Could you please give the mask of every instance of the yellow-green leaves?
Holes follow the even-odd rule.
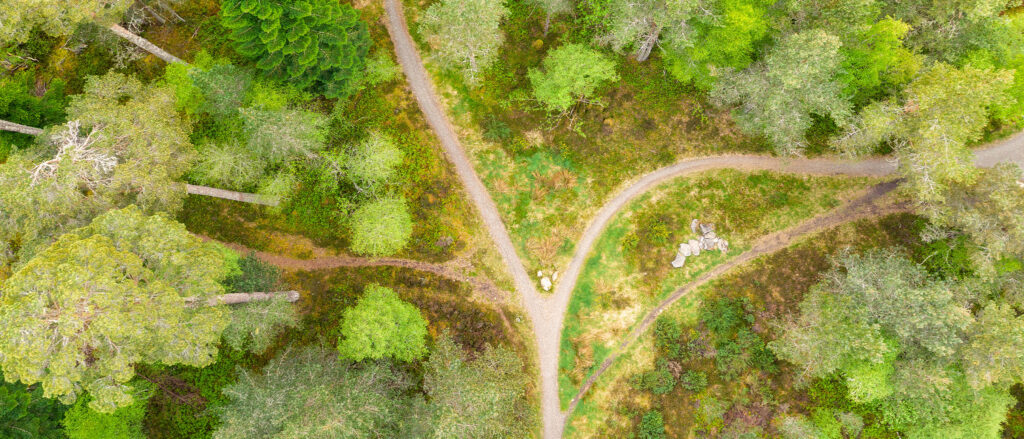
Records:
[[[131,402],[130,388],[126,384],[134,375],[134,364],[142,361],[203,366],[214,361],[216,346],[227,320],[223,307],[186,308],[185,297],[208,297],[223,292],[219,283],[227,269],[218,250],[190,235],[182,225],[161,216],[145,216],[135,206],[98,216],[91,225],[67,234],[18,269],[0,288],[0,362],[5,378],[30,384],[41,382],[46,395],[71,403],[86,390],[92,395],[91,408],[108,413]]]

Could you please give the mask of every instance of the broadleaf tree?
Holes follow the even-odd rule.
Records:
[[[514,352],[502,347],[488,347],[471,361],[462,349],[447,333],[438,338],[434,351],[424,365],[424,385],[427,395],[427,407],[432,416],[432,433],[427,437],[448,439],[471,437],[484,439],[491,438],[525,437],[529,436],[535,422],[532,410],[527,402],[522,384],[527,379],[522,369],[522,362]]]
[[[535,96],[549,111],[564,113],[578,102],[593,97],[597,89],[609,82],[617,81],[619,77],[615,70],[615,63],[599,52],[581,44],[566,44],[549,52],[542,63],[543,70],[531,69],[528,73]]]
[[[806,147],[805,134],[812,124],[812,114],[831,118],[839,126],[847,125],[852,115],[852,106],[842,91],[842,85],[837,79],[842,61],[839,38],[821,30],[810,30],[785,36],[772,50],[763,62],[759,62],[740,72],[725,72],[717,81],[711,95],[718,103],[739,105],[734,113],[737,124],[749,133],[764,135],[780,154],[798,154]]]
[[[221,281],[227,273],[223,256],[211,243],[204,243],[186,231],[182,224],[161,216],[147,216],[139,209],[132,206],[100,215],[87,226],[64,235],[13,273],[0,288],[0,365],[7,380],[43,385],[44,394],[70,404],[85,392],[89,392],[91,409],[106,413],[133,403],[129,383],[134,374],[134,364],[142,362],[204,366],[214,361],[220,336],[227,322],[224,306],[189,307],[186,298],[206,298],[222,293]]]
[[[341,337],[338,343],[338,350],[341,357],[355,361],[370,359],[392,358],[402,362],[410,362],[423,357],[426,353],[427,322],[415,306],[402,300],[394,290],[378,285],[368,285],[356,305],[344,311],[341,322]]]
[[[383,362],[366,362],[355,364],[339,359],[336,354],[314,347],[308,347],[298,350],[288,350],[270,361],[259,374],[243,370],[237,382],[225,388],[224,392],[230,402],[219,409],[221,424],[212,436],[216,439],[330,439],[342,437],[357,439],[365,438],[394,437],[400,423],[405,399],[402,394],[409,386],[408,378]]]
[[[500,47],[504,40],[504,32],[499,28],[500,22],[510,13],[501,0],[442,0],[432,4],[424,13],[420,21],[420,28],[432,50],[432,55],[444,68],[460,70],[468,83],[473,86],[478,82],[480,72],[496,60]]]
[[[696,12],[699,2],[695,0],[611,0],[607,6],[607,14],[604,20],[606,29],[598,38],[598,42],[609,45],[617,52],[632,48],[636,60],[642,62],[647,59],[656,45],[660,43],[671,50],[678,51],[692,44],[688,22]]]
[[[389,256],[405,248],[412,234],[412,219],[404,198],[396,197],[390,197],[367,202],[357,208],[353,213],[350,219],[350,224],[352,239],[351,249],[357,253],[372,256]]]
[[[1022,369],[1014,365],[1024,363],[1024,339],[1015,329],[1024,324],[1004,302],[1005,297],[987,289],[984,283],[961,280],[937,280],[916,264],[894,251],[886,250],[859,255],[845,254],[838,259],[839,265],[804,297],[796,320],[786,325],[783,336],[768,345],[779,357],[795,364],[809,378],[822,378],[837,374],[845,380],[852,402],[877,406],[884,423],[912,438],[998,438],[1001,424],[1013,399],[1008,388],[1022,379]]]

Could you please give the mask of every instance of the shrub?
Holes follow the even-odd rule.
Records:
[[[338,350],[341,357],[357,361],[389,357],[399,361],[408,362],[422,358],[426,353],[427,322],[415,306],[401,300],[393,290],[377,285],[369,285],[355,306],[345,310],[341,323],[342,338],[338,341]]]
[[[351,222],[352,243],[351,248],[356,253],[373,256],[386,256],[391,255],[405,248],[412,233],[412,220],[404,198],[396,197],[369,202],[359,207],[352,215]]]
[[[601,53],[582,44],[566,44],[551,51],[542,62],[543,70],[531,69],[528,73],[535,97],[551,112],[565,112],[578,102],[591,98],[597,89],[608,82],[618,81],[619,77],[615,71],[615,63]]]
[[[79,399],[67,412],[62,422],[69,439],[145,439],[142,422],[146,412],[148,400],[153,394],[156,386],[146,381],[137,380],[132,385],[132,404],[120,408],[109,414],[98,412],[88,407],[88,403],[92,398],[88,396]]]
[[[640,424],[638,435],[640,439],[662,439],[666,438],[666,434],[663,417],[659,411],[651,410],[644,414]]]
[[[5,381],[0,373],[0,437],[11,438],[36,438],[55,439],[64,437],[60,429],[59,422],[65,412],[65,407],[54,399],[44,398],[42,387],[38,385],[30,386],[25,386],[19,383],[10,383]]]
[[[224,0],[221,5],[221,24],[231,31],[230,36],[238,53],[255,61],[257,68],[272,78],[315,91],[331,98],[344,97],[352,92],[354,81],[362,74],[371,42],[366,24],[360,20],[358,14],[351,6],[328,0],[269,1],[265,0]]]
[[[687,390],[694,392],[700,392],[707,388],[708,384],[706,373],[699,371],[688,370],[682,374],[679,379],[680,385]]]
[[[646,372],[639,376],[636,386],[644,390],[648,390],[655,394],[665,394],[672,391],[676,383],[676,379],[668,367],[667,361],[659,357],[657,367],[652,371]]]
[[[35,127],[41,127],[61,122],[65,116],[64,82],[59,79],[55,79],[50,82],[45,94],[41,97],[34,96],[30,91],[34,84],[34,76],[29,72],[21,72],[16,74],[0,76],[0,119]],[[19,147],[26,147],[34,142],[34,137],[24,134],[9,132],[0,132],[0,145],[9,144]]]

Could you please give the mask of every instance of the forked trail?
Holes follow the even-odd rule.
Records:
[[[560,438],[567,413],[560,410],[558,386],[558,357],[564,314],[584,262],[595,242],[614,215],[639,195],[669,180],[697,172],[714,169],[763,170],[812,175],[887,176],[895,172],[896,164],[885,159],[855,161],[831,159],[782,159],[768,156],[746,155],[719,156],[690,159],[652,172],[627,185],[602,207],[577,242],[574,256],[552,295],[542,296],[525,270],[494,202],[485,188],[460,144],[443,109],[408,30],[401,3],[397,0],[384,0],[387,15],[385,22],[398,59],[425,118],[437,136],[447,157],[455,169],[513,279],[516,291],[533,326],[540,372],[543,438],[550,439]],[[695,281],[703,284],[730,269],[758,256],[783,248],[793,239],[828,228],[832,225],[871,215],[874,201],[892,189],[891,185],[874,187],[865,197],[829,213],[816,217],[795,228],[764,237],[755,248],[716,268]],[[1019,134],[976,153],[976,162],[982,166],[991,166],[999,162],[1014,162],[1024,167],[1024,134]],[[645,319],[625,341],[626,346],[651,323]],[[675,292],[670,300],[676,300],[697,285],[691,284]],[[672,302],[665,302],[654,311],[659,312]],[[580,390],[583,394],[589,384]]]

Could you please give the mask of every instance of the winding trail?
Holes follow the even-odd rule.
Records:
[[[811,218],[795,226],[762,237],[756,241],[751,249],[717,266],[676,290],[653,309],[628,333],[609,356],[603,361],[598,369],[587,378],[571,401],[565,413],[566,419],[573,412],[580,400],[601,376],[650,326],[662,312],[685,295],[739,266],[765,255],[784,249],[797,240],[832,228],[841,224],[858,220],[911,210],[912,206],[908,203],[885,205],[878,204],[884,197],[898,187],[899,180],[892,180],[872,187],[863,195],[829,212]]]
[[[339,255],[329,255],[325,249],[318,248],[313,252],[317,255],[310,259],[302,259],[280,254],[255,250],[241,244],[219,241],[204,235],[195,235],[203,240],[217,242],[242,254],[253,254],[262,261],[284,270],[298,270],[307,271],[324,270],[345,267],[396,267],[431,273],[444,278],[471,285],[474,290],[482,294],[494,303],[495,308],[502,320],[506,330],[513,331],[513,327],[504,312],[502,305],[507,302],[505,293],[488,278],[469,275],[449,263],[441,264],[398,258],[367,258]]]
[[[639,195],[669,180],[697,172],[714,169],[763,170],[810,175],[887,176],[896,172],[896,163],[885,159],[874,159],[857,161],[830,159],[789,159],[752,155],[726,155],[691,159],[648,173],[624,188],[603,206],[578,240],[573,258],[550,296],[541,296],[521,261],[493,200],[487,191],[462,147],[443,109],[408,30],[400,0],[384,0],[387,16],[385,22],[399,62],[427,122],[438,137],[444,151],[464,186],[513,279],[513,283],[532,325],[539,359],[543,433],[545,439],[560,439],[568,412],[561,412],[558,388],[558,360],[564,315],[584,262],[592,247],[614,215]],[[811,219],[794,228],[765,237],[751,250],[719,266],[694,281],[703,284],[720,274],[757,256],[783,248],[790,240],[836,224],[870,215],[876,200],[892,190],[894,183],[877,187],[860,199],[834,211]],[[981,166],[991,166],[999,162],[1014,162],[1024,168],[1024,132],[977,152],[975,162]],[[659,312],[697,285],[692,283],[678,290],[639,325],[622,346],[626,346],[647,327]],[[586,385],[578,396],[590,388]],[[608,366],[615,360],[609,357]]]

